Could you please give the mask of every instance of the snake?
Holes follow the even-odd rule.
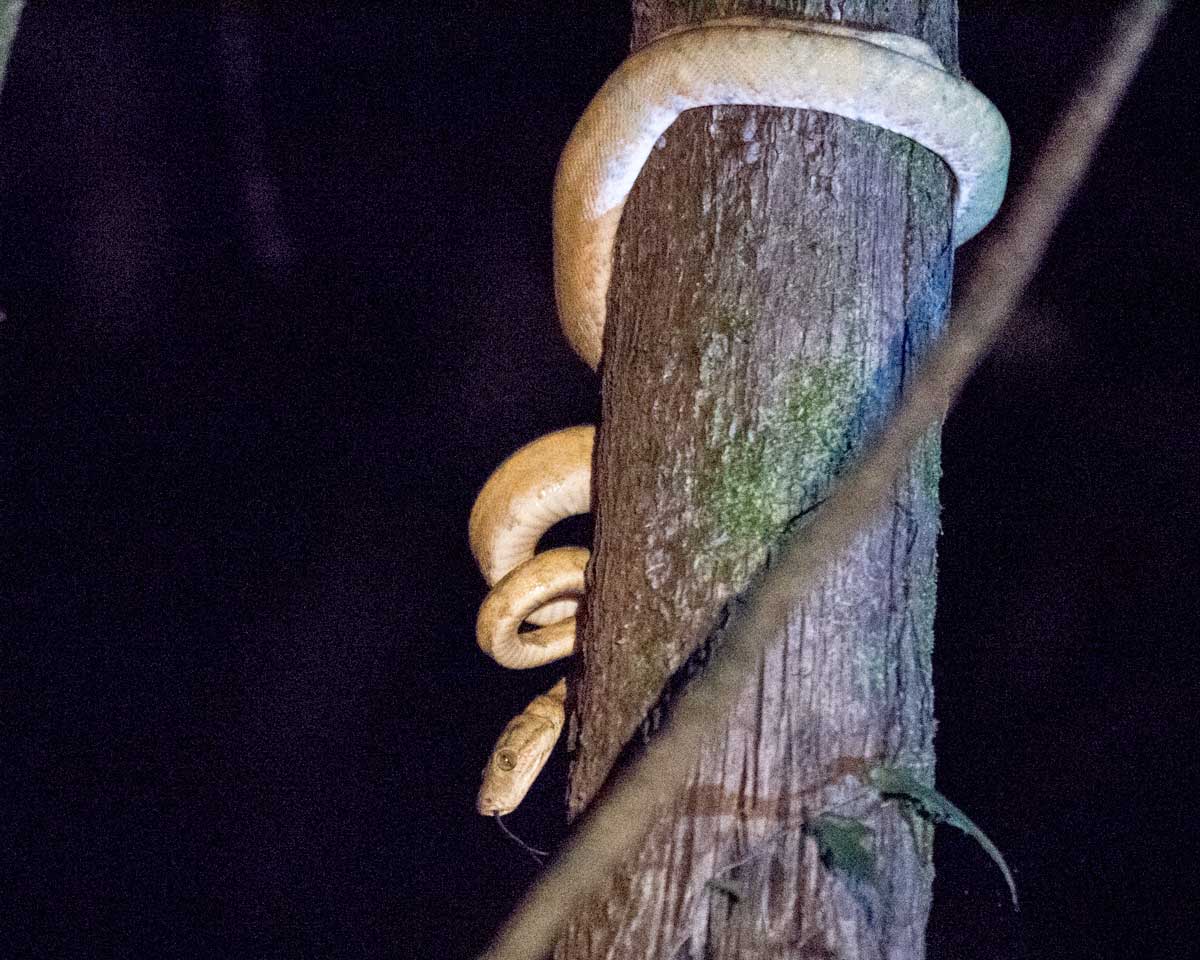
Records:
[[[559,161],[553,192],[553,262],[555,298],[561,327],[574,352],[595,370],[600,362],[615,239],[625,202],[650,152],[682,111],[716,105],[757,105],[814,110],[864,122],[907,137],[941,157],[954,177],[952,242],[957,247],[978,233],[996,215],[1006,187],[1010,150],[1008,129],[998,109],[971,84],[947,70],[929,45],[910,36],[821,21],[733,16],[667,30],[625,59],[603,84],[574,127]],[[575,646],[575,613],[583,595],[589,551],[579,546],[537,551],[541,536],[562,519],[590,511],[594,426],[582,425],[555,431],[528,443],[505,460],[485,482],[471,510],[468,527],[471,550],[490,589],[479,609],[475,632],[479,647],[504,667],[524,670],[570,656]],[[508,723],[487,759],[476,805],[479,814],[500,817],[515,810],[544,766],[565,724],[566,681],[562,678]]]

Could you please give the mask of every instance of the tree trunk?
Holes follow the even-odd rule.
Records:
[[[812,112],[755,107],[692,110],[675,123],[645,167],[626,209],[618,244],[602,370],[603,418],[598,435],[593,498],[596,532],[571,699],[570,813],[576,816],[594,796],[625,744],[659,714],[659,689],[719,637],[723,616],[789,526],[820,500],[864,436],[880,424],[945,319],[952,267],[950,175],[939,159],[909,140],[863,124]],[[933,778],[931,660],[940,441],[932,432],[895,488],[893,509],[859,538],[818,591],[797,599],[794,618],[763,663],[718,745],[701,755],[689,786],[599,900],[576,918],[557,949],[560,960],[611,957],[921,957],[932,881],[930,834],[840,774],[852,762],[887,760]],[[741,3],[641,1],[634,4],[634,49],[678,23],[746,13],[828,18],[912,35],[929,42],[949,67],[957,63],[954,0]],[[815,817],[826,811],[860,820],[873,831],[874,875],[859,882],[822,863],[811,831]]]

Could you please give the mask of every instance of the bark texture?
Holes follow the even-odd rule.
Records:
[[[686,113],[668,132],[636,184],[621,226],[602,367],[603,418],[598,435],[593,499],[596,531],[571,701],[569,810],[575,816],[593,798],[626,742],[654,721],[663,684],[719,637],[724,611],[769,559],[771,546],[821,498],[864,436],[878,426],[945,319],[952,268],[949,174],[939,159],[899,136],[829,115],[758,107],[727,107]],[[721,742],[698,758],[692,783],[606,892],[575,920],[557,949],[560,960],[608,957],[921,957],[932,882],[929,836],[840,774],[849,763],[880,760],[912,767],[933,779],[931,665],[939,475],[938,437],[931,433],[895,489],[893,510],[860,538],[819,591],[797,599],[794,618],[746,692]],[[957,64],[954,0],[740,3],[635,2],[634,49],[669,27],[716,16],[752,13],[812,17],[908,33],[929,42],[948,65]],[[814,838],[802,828],[827,810],[868,825],[877,869],[870,883],[854,882],[821,863]]]

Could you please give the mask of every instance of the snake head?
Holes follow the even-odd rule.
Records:
[[[544,766],[560,734],[564,721],[565,682],[560,681],[550,691],[537,697],[519,714],[510,721],[499,738],[483,771],[483,778],[477,801],[477,811],[483,815],[506,815],[517,807]]]

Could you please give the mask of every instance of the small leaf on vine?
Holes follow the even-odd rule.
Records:
[[[1009,890],[1014,910],[1019,910],[1018,898],[1014,879],[1001,853],[986,835],[955,805],[935,789],[920,782],[915,773],[906,768],[881,766],[872,768],[867,775],[869,781],[884,798],[898,798],[907,803],[922,817],[934,823],[947,823],[976,840],[997,866],[1003,875]]]
[[[870,829],[860,821],[832,814],[826,813],[805,824],[804,831],[816,841],[820,858],[827,868],[838,870],[854,881],[870,881],[874,870],[874,857],[869,845]]]
[[[713,891],[722,893],[729,897],[735,903],[740,901],[743,895],[742,890],[737,884],[715,878],[707,880],[705,886]]]

